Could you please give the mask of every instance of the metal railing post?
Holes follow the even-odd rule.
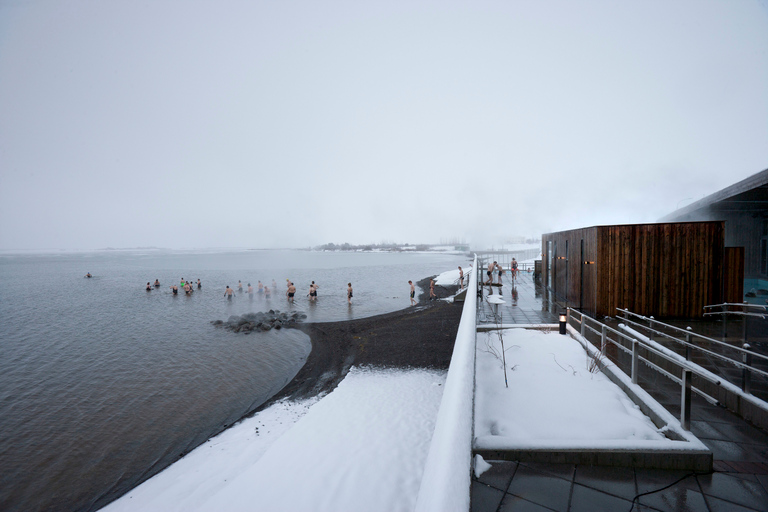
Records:
[[[727,318],[728,306],[723,306],[722,323],[723,321],[723,333],[722,335],[723,341],[727,341]]]
[[[689,332],[685,337],[686,344],[685,351],[685,356],[687,361],[690,361],[691,357],[691,348],[689,344],[691,343],[691,335]]]
[[[632,350],[631,373],[631,380],[633,384],[638,384],[638,377],[639,345],[639,341],[632,339]]]
[[[690,431],[691,396],[691,387],[692,371],[689,369],[684,369],[682,377],[681,415],[680,420],[681,426],[685,431]]]
[[[582,312],[581,316],[580,333],[583,338],[585,338],[586,328],[585,316],[583,312]]]
[[[743,341],[742,339],[743,344],[747,344],[747,323],[748,317],[746,313],[747,313],[747,308],[744,306],[742,306],[742,311],[744,312],[743,319]]]
[[[654,317],[650,317],[649,320],[649,338],[650,340],[654,340]]]
[[[742,390],[746,393],[751,394],[751,374],[749,368],[742,368]],[[745,353],[743,355],[743,363],[747,366],[751,366],[751,354]],[[748,351],[752,346],[746,343],[741,347]]]
[[[606,351],[607,347],[606,348],[607,331],[607,327],[604,323],[602,326],[601,333],[601,355],[604,356],[606,355]]]

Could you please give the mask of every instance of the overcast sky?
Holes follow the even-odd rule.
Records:
[[[768,167],[768,4],[762,0],[682,1],[344,1],[62,1],[0,0],[0,249],[133,247],[299,247],[324,243],[425,242],[460,236],[475,244],[500,244],[505,238],[600,224],[649,222]]]

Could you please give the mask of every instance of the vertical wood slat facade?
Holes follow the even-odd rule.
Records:
[[[723,301],[729,303],[743,303],[744,295],[745,252],[745,247],[726,247],[724,261],[724,278],[723,293],[724,297]]]
[[[626,308],[639,314],[660,317],[692,318],[701,316],[705,305],[720,303],[725,296],[724,268],[737,264],[725,261],[724,222],[704,222],[603,226],[545,234],[542,238],[542,254],[545,259],[549,257],[547,250],[551,241],[552,261],[542,264],[544,283],[549,283],[548,268],[552,269],[551,290],[558,299],[566,301],[571,306],[593,315],[614,316],[617,307]],[[732,256],[735,262],[739,257],[736,251]]]

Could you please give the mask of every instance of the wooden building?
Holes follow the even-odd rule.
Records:
[[[680,223],[598,226],[546,234],[542,238],[542,283],[557,300],[593,316],[615,316],[617,307],[626,308],[641,315],[652,315],[658,318],[694,318],[703,315],[703,306],[722,303],[728,294],[738,293],[738,285],[743,279],[743,266],[738,266],[739,248],[726,250],[724,242],[724,222],[692,222]]]

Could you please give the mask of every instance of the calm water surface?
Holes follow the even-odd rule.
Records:
[[[464,257],[444,254],[320,253],[297,251],[175,252],[155,251],[44,255],[0,255],[0,510],[95,510],[113,500],[268,399],[296,375],[310,352],[309,337],[292,329],[244,336],[213,328],[209,321],[251,311],[291,310],[284,297],[287,277],[298,286],[296,309],[308,313],[308,321],[333,321],[365,317],[408,307],[408,279],[417,280],[467,263]],[[277,282],[278,293],[270,301],[242,294],[228,302],[222,297],[226,285],[236,288],[238,279],[246,284]],[[172,296],[169,286],[183,277],[204,283],[192,296]],[[305,296],[312,279],[320,285],[318,303],[310,304]],[[354,288],[353,306],[346,304],[346,283],[351,281]],[[162,288],[146,293],[145,283],[159,278]],[[86,271],[95,276],[85,280]]]

